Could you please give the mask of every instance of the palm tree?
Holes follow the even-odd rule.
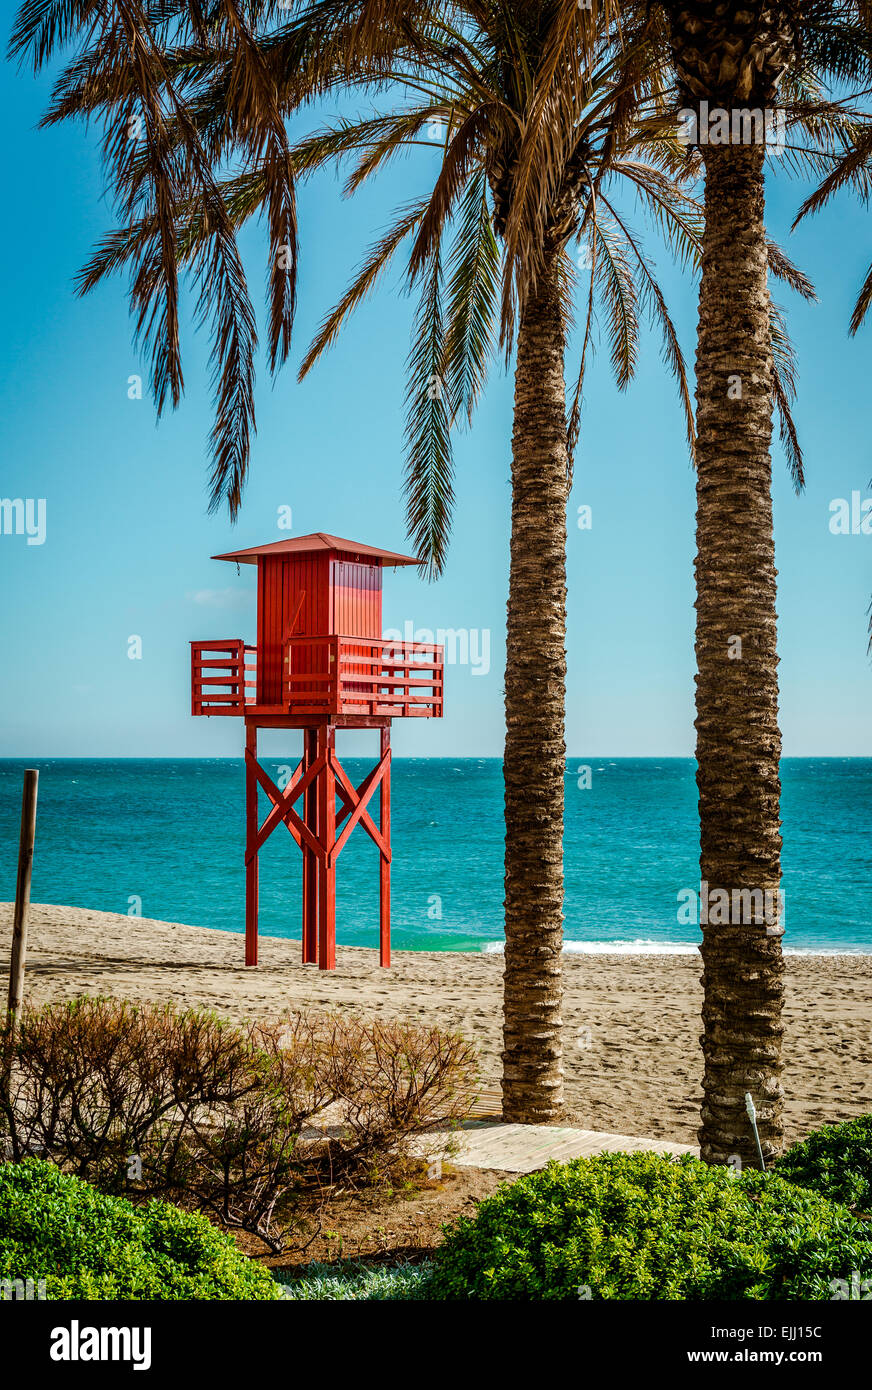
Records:
[[[152,357],[152,382],[158,410],[180,399],[183,381],[178,339],[179,268],[193,272],[201,318],[212,325],[216,398],[211,504],[239,509],[254,423],[253,382],[257,334],[235,234],[247,218],[265,211],[270,232],[270,365],[276,369],[288,354],[294,307],[296,244],[295,182],[327,161],[356,153],[351,190],[439,122],[445,134],[431,190],[398,216],[320,332],[302,366],[306,372],[402,244],[411,241],[407,278],[421,293],[410,362],[407,493],[410,533],[435,574],[444,563],[452,506],[451,427],[474,410],[494,349],[517,350],[512,458],[512,519],[505,702],[506,917],[504,1107],[507,1119],[549,1120],[562,1106],[560,1016],[562,951],[566,509],[586,364],[592,351],[595,309],[603,309],[617,381],[625,387],[635,369],[640,306],[662,332],[666,359],[677,379],[692,437],[690,404],[681,350],[650,263],[613,193],[620,182],[635,190],[683,261],[697,256],[698,209],[677,178],[681,162],[674,136],[639,141],[632,126],[629,87],[616,102],[608,18],[568,3],[396,4],[326,0],[288,5],[221,0],[205,7],[192,0],[110,0],[98,6],[25,0],[13,36],[11,51],[40,69],[66,43],[78,46],[55,86],[45,124],[82,116],[102,118],[108,178],[123,224],[101,243],[80,279],[85,292],[110,272],[128,268],[137,331]],[[329,91],[403,98],[401,106],[365,120],[339,122],[290,148],[285,121],[306,102]],[[563,369],[575,271],[568,244],[583,245],[590,270],[578,377],[568,420]]]
[[[517,8],[469,6],[461,53],[454,36],[434,14],[413,58],[395,58],[391,80],[405,88],[406,102],[397,113],[322,130],[294,150],[295,167],[308,170],[339,153],[358,155],[346,188],[352,191],[435,120],[443,123],[443,155],[430,193],[397,215],[318,334],[300,369],[305,375],[405,240],[412,239],[406,278],[421,291],[410,361],[407,490],[410,529],[420,550],[438,570],[443,562],[452,502],[451,427],[471,414],[482,389],[494,345],[517,343],[512,461],[512,502],[505,694],[505,929],[503,1114],[524,1124],[551,1119],[562,1109],[561,968],[563,909],[563,846],[566,508],[595,308],[604,309],[614,371],[622,388],[632,377],[638,346],[637,307],[642,304],[662,334],[666,358],[677,379],[692,440],[690,403],[681,349],[651,266],[614,195],[621,182],[639,193],[681,259],[693,260],[697,254],[698,210],[674,176],[679,161],[674,139],[644,142],[616,132],[607,53],[568,101],[572,136],[550,190],[530,201],[549,210],[526,221],[519,207],[525,180],[538,180],[545,157],[530,135],[554,36],[546,23],[521,29]],[[578,378],[567,419],[563,364],[577,260],[590,267]],[[584,53],[576,36],[572,63],[580,68]],[[573,240],[584,249],[574,262],[567,247]]]
[[[768,273],[779,269],[767,245],[764,223],[765,144],[727,142],[700,143],[705,213],[696,369],[697,486],[696,715],[702,881],[715,908],[702,928],[704,1095],[700,1136],[702,1157],[710,1162],[757,1161],[744,1101],[748,1091],[755,1101],[764,1157],[769,1160],[782,1150],[782,931],[780,916],[781,852],[776,606],[770,451],[773,402],[782,410],[782,433],[797,488],[802,486],[802,463],[792,425],[780,397],[793,371],[776,375],[783,329],[770,301]],[[642,12],[637,42],[645,35],[663,70],[672,63],[678,108],[693,113],[698,135],[717,111],[727,111],[730,130],[743,110],[781,111],[790,132],[784,159],[800,168],[828,168],[854,118],[841,104],[824,99],[821,81],[861,83],[868,73],[868,33],[862,6],[831,4],[801,7],[790,0],[719,6],[702,0],[662,0]],[[782,268],[786,280],[809,298],[812,287],[795,270]]]

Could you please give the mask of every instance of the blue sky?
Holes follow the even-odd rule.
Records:
[[[95,141],[80,128],[37,132],[47,86],[5,65],[0,82],[8,204],[3,220],[2,453],[0,496],[46,498],[46,543],[28,547],[24,536],[0,534],[0,637],[7,675],[0,689],[0,756],[198,756],[239,754],[238,721],[190,718],[188,642],[193,638],[254,635],[253,571],[210,561],[213,553],[281,538],[277,509],[291,506],[295,533],[323,530],[396,549],[406,549],[401,493],[403,372],[412,310],[394,275],[358,314],[337,348],[298,386],[294,365],[389,212],[424,187],[427,151],[349,204],[331,175],[305,186],[300,199],[302,261],[294,362],[273,385],[264,366],[258,384],[258,433],[239,524],[206,513],[206,441],[211,419],[205,341],[188,327],[183,344],[187,393],[180,409],[156,424],[152,403],[128,400],[128,377],[145,371],[133,348],[123,282],[116,279],[82,302],[73,296],[72,278],[112,216],[104,200]],[[570,755],[690,755],[693,750],[693,619],[694,487],[673,390],[654,342],[646,339],[637,380],[623,395],[612,386],[604,352],[590,375],[570,513],[567,744]],[[803,188],[788,178],[770,180],[768,226],[815,281],[822,302],[808,307],[785,292],[802,367],[797,418],[806,457],[808,490],[795,498],[779,448],[774,449],[783,742],[788,755],[871,755],[872,668],[865,653],[865,611],[872,588],[872,536],[831,535],[829,502],[857,490],[870,497],[870,326],[851,342],[845,325],[872,251],[872,219],[847,198],[789,238],[786,232]],[[487,630],[491,643],[488,674],[457,665],[447,671],[445,719],[394,725],[399,754],[497,756],[502,751],[502,676],[508,552],[511,381],[497,369],[473,429],[458,438],[456,523],[446,575],[430,586],[409,570],[385,575],[385,625]],[[696,291],[648,234],[690,360],[693,356]],[[259,291],[265,276],[263,234],[253,226],[243,240],[253,285]],[[574,525],[581,504],[593,508],[589,532]],[[142,637],[142,660],[128,660],[128,637]]]

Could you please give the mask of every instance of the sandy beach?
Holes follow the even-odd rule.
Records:
[[[301,965],[299,941],[262,936],[258,968],[244,968],[242,936],[224,931],[76,908],[31,906],[25,997],[34,1004],[90,993],[208,1007],[232,1018],[274,1016],[284,1008],[309,1004],[417,1019],[460,1030],[478,1044],[484,1084],[499,1085],[502,955],[396,951],[390,970],[380,969],[375,950],[339,946],[334,974]],[[699,1100],[700,962],[693,956],[565,955],[566,1092],[570,1122],[586,1128],[694,1142]],[[872,1108],[872,956],[788,956],[786,983],[785,1089],[787,1138],[793,1141],[821,1123],[843,1120]],[[12,905],[0,904],[0,968],[7,976]]]

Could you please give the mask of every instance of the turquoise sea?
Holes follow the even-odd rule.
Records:
[[[21,777],[25,765],[41,770],[32,899],[196,924],[240,932],[244,922],[244,780],[242,760],[49,760],[0,760],[0,900],[14,897]],[[693,949],[699,929],[678,923],[679,892],[698,887],[695,767],[691,759],[600,759],[579,757],[566,764],[566,949],[580,951],[664,952]],[[396,949],[500,949],[502,894],[502,779],[499,759],[397,759],[393,762],[393,939]],[[786,759],[782,766],[787,948],[805,951],[872,951],[872,759]],[[342,944],[374,945],[377,939],[378,873],[375,847],[358,827],[338,860],[337,937]],[[279,826],[261,855],[261,932],[300,937],[300,853],[287,831]],[[358,782],[372,763],[347,759],[347,769]],[[273,777],[288,759],[263,759]]]

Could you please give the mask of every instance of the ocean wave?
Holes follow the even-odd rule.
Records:
[[[568,954],[603,955],[650,955],[697,956],[700,950],[695,944],[642,939],[634,940],[592,941],[565,940],[563,950]],[[797,948],[785,947],[784,955],[808,957],[863,956],[871,953],[858,948]],[[481,951],[487,954],[504,952],[504,942],[492,941],[481,946]]]
[[[583,941],[565,940],[563,949],[565,953],[591,954],[662,955],[687,955],[692,956],[698,954],[698,947],[690,943],[663,942],[645,939],[608,941]],[[482,947],[483,953],[502,953],[504,949],[504,942],[488,942]]]

